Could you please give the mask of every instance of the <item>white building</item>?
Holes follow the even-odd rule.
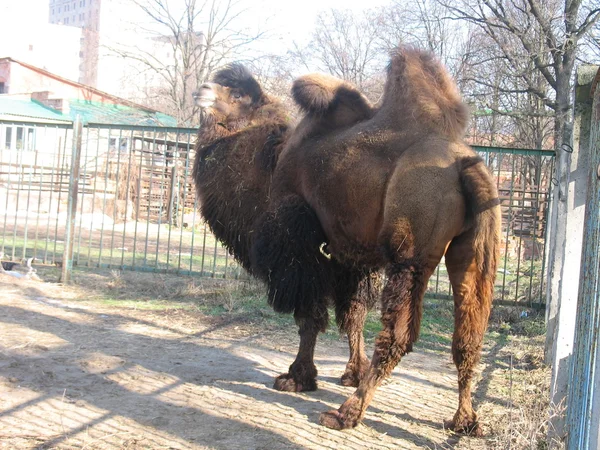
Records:
[[[130,19],[140,15],[139,7],[130,0],[48,0],[48,21],[53,24],[61,25],[65,28],[75,28],[81,30],[81,39],[79,53],[80,61],[78,82],[95,87],[114,94],[123,95],[123,78],[127,71],[128,63],[115,55],[114,50],[119,44],[139,39]]]
[[[48,0],[30,0],[26,2],[4,2],[0,7],[0,29],[3,37],[0,41],[0,58],[9,57],[22,61],[74,81],[79,81],[80,49],[82,30],[78,28],[64,27],[48,23],[45,15],[40,13],[40,9]],[[27,18],[27,27],[23,26],[23,18]]]

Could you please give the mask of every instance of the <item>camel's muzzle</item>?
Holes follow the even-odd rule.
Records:
[[[206,83],[199,87],[201,88],[192,94],[197,106],[201,108],[208,108],[212,106],[215,102],[217,98],[210,84],[211,83]]]

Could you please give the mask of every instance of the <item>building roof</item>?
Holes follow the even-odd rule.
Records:
[[[159,112],[144,110],[123,105],[108,104],[100,102],[76,100],[69,100],[68,112],[63,113],[34,100],[22,98],[15,98],[8,95],[0,95],[0,119],[33,121],[38,120],[56,123],[73,122],[79,115],[84,124],[105,124],[173,127],[177,127],[177,120],[173,117]]]
[[[15,98],[4,95],[0,95],[0,119],[11,120],[17,120],[32,119],[41,120],[45,122],[71,122],[71,117],[66,117],[61,113],[34,101],[21,98]]]
[[[165,127],[177,127],[177,120],[173,117],[155,110],[115,96],[86,85],[70,80],[29,64],[7,57],[0,60],[15,63],[65,84],[73,86],[107,100],[103,101],[87,100],[64,98],[62,102],[68,102],[68,108],[65,104],[64,113],[31,98],[26,94],[13,95],[9,94],[0,94],[0,118],[15,120],[31,119],[58,122],[73,122],[78,115],[84,123],[123,125],[158,126]]]
[[[69,115],[73,121],[79,115],[84,123],[105,124],[128,125],[156,126],[173,127],[177,127],[177,122],[174,117],[155,111],[147,109],[141,109],[129,106],[90,101],[74,100],[69,101]]]
[[[62,77],[46,70],[10,57],[0,57],[0,61],[9,61],[20,65],[30,70],[37,72],[62,83],[67,84],[98,95],[111,100],[122,105],[127,105],[142,110],[153,112],[158,112],[155,110],[136,103],[116,96],[87,85]]]

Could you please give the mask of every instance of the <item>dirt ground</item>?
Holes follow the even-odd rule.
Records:
[[[456,373],[449,354],[418,350],[404,358],[387,383],[379,389],[363,423],[355,429],[341,432],[326,429],[318,424],[319,413],[338,407],[353,390],[338,384],[348,355],[344,340],[321,340],[317,348],[319,391],[307,393],[282,393],[272,389],[273,378],[286,370],[294,358],[299,340],[295,330],[264,330],[258,325],[228,321],[191,311],[146,311],[109,306],[93,301],[83,301],[70,288],[51,283],[19,280],[0,274],[0,449],[163,449],[304,449],[487,448],[486,440],[457,436],[443,429],[443,420],[451,417],[457,404]]]

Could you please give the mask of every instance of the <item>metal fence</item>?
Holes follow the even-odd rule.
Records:
[[[72,265],[163,272],[224,278],[238,278],[248,276],[215,239],[201,217],[191,177],[196,129],[87,124],[78,133],[76,125],[0,121],[0,250],[12,260],[34,257],[37,263],[63,265],[64,256],[72,255]],[[503,222],[503,249],[496,290],[498,300],[535,306],[544,304],[545,234],[554,153],[547,151],[476,147],[496,177],[502,202]],[[435,297],[447,297],[452,294],[445,267],[442,263],[430,281],[428,295]],[[81,153],[72,151],[81,138]],[[71,241],[74,248],[64,248]]]

